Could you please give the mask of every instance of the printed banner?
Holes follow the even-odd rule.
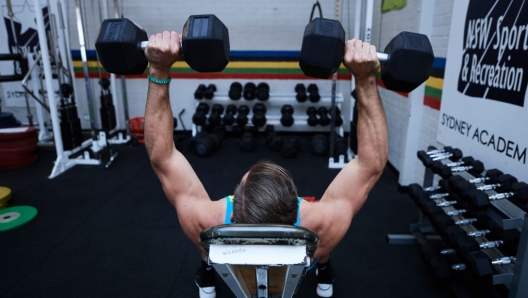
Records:
[[[30,57],[33,53],[38,53],[40,49],[35,14],[35,8],[32,0],[11,0],[12,15],[5,1],[1,4],[2,16],[3,20],[0,24],[0,54],[16,54],[20,51]],[[25,92],[21,85],[21,81],[16,81],[2,83],[4,91],[3,98],[7,107],[26,107]],[[57,23],[60,22],[58,11],[57,1],[42,1],[41,7],[37,8],[42,10],[46,31],[50,29],[50,23],[49,12],[55,15]],[[21,74],[21,68],[16,61],[3,61],[0,65],[0,75],[6,75]],[[61,53],[62,60],[69,59],[62,48]],[[58,30],[59,39],[62,40],[62,31]],[[28,102],[33,106],[34,99],[32,99]],[[27,59],[31,62],[31,57]]]
[[[496,168],[516,176],[521,180],[528,181],[527,153],[528,139],[528,110],[526,106],[528,78],[528,36],[528,3],[522,0],[503,1],[489,0],[463,0],[454,2],[446,65],[444,86],[438,131],[438,141],[444,144],[462,149],[466,156],[470,155],[482,161],[487,169]]]

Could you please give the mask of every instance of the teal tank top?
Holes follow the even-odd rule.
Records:
[[[226,196],[226,213],[225,217],[224,224],[231,224],[234,222],[231,222],[230,217],[233,211],[233,204],[234,196],[230,195],[232,196]],[[293,225],[298,226],[300,226],[301,219],[300,218],[300,203],[302,200],[303,199],[299,197],[298,200],[298,205],[297,222]]]

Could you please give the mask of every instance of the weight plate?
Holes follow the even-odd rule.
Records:
[[[0,124],[4,124],[14,122],[12,121],[16,121],[12,113],[4,112],[0,112]]]
[[[37,147],[37,143],[35,141],[33,144],[29,144],[22,146],[18,146],[9,148],[5,148],[1,146],[0,147],[0,156],[7,155],[12,155],[28,153],[33,153],[36,151]]]
[[[21,122],[16,120],[14,121],[13,121],[9,123],[0,124],[0,128],[10,128],[17,127],[21,125]]]
[[[0,204],[1,204],[8,201],[11,197],[11,190],[7,187],[0,186]]]
[[[0,131],[0,140],[10,140],[14,139],[23,138],[33,135],[38,135],[38,134],[37,130],[33,127],[20,127],[20,129],[27,129],[21,132],[7,133]]]
[[[9,160],[1,160],[0,158],[0,170],[3,170],[18,169],[26,167],[32,164],[36,161],[37,157],[36,155],[32,154],[23,154],[23,156],[19,156],[17,157],[13,155],[8,155],[2,156],[2,159],[5,158],[9,158]],[[15,157],[14,160],[10,158]]]
[[[3,202],[5,203],[0,203],[0,209],[3,209],[7,207],[8,206],[8,202]]]
[[[31,206],[14,206],[16,207],[11,207],[0,210],[0,232],[4,232],[12,230],[20,227],[32,221],[38,213],[37,209]]]

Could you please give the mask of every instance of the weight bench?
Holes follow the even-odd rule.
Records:
[[[200,235],[201,246],[208,252],[208,263],[214,267],[217,272],[230,288],[237,298],[291,297],[295,294],[307,268],[313,264],[313,256],[319,242],[317,234],[305,228],[288,225],[261,224],[232,224],[230,225],[219,225],[203,231]]]

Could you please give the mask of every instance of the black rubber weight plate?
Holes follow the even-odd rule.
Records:
[[[14,206],[16,207],[11,207],[0,210],[0,232],[6,232],[20,227],[30,222],[34,219],[38,212],[36,208],[29,206]]]

